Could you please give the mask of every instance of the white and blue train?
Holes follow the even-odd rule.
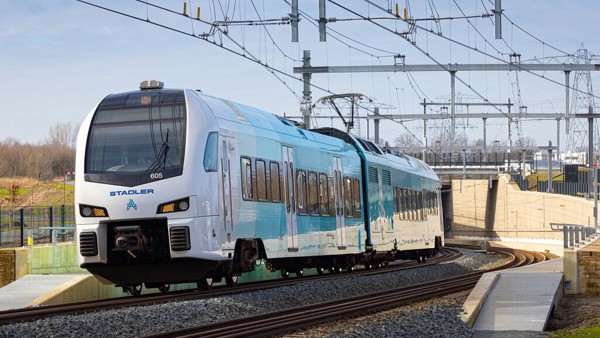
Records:
[[[301,276],[305,268],[316,268],[317,272],[351,270],[358,264],[368,268],[384,265],[396,259],[425,259],[435,254],[443,245],[440,182],[433,170],[420,160],[384,150],[374,143],[333,128],[303,130],[291,122],[260,110],[191,90],[164,89],[160,81],[144,81],[137,91],[109,95],[98,104],[82,123],[77,143],[76,174],[77,241],[80,265],[104,281],[135,290],[141,286],[163,288],[172,283],[195,282],[204,287],[207,280],[225,280],[232,285],[242,273],[254,270],[257,262],[265,262],[268,269],[280,272],[285,279],[291,272]]]

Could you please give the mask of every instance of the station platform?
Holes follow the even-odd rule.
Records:
[[[96,279],[91,274],[63,274],[59,275],[27,275],[1,288],[0,289],[0,311],[34,306],[60,304],[65,303],[86,300],[98,299],[105,296],[102,291]]]
[[[526,332],[534,333],[543,331],[552,314],[554,307],[563,294],[563,257],[528,266],[484,274],[468,297],[464,305],[464,311],[461,316],[463,321],[477,331],[477,336],[494,337],[511,332],[517,336]]]

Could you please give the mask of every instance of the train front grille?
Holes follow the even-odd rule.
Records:
[[[83,256],[94,256],[98,255],[97,237],[95,232],[82,232],[79,239],[80,253]]]
[[[174,251],[179,251],[190,250],[191,246],[190,242],[189,227],[185,226],[186,227],[173,227],[170,229],[170,233],[171,249]]]

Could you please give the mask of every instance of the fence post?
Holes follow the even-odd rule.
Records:
[[[577,245],[580,241],[580,228],[579,226],[575,226],[575,243],[577,243]]]
[[[24,227],[24,209],[22,208],[19,210],[20,214],[20,219],[21,237],[21,247],[23,247],[25,242],[24,239],[25,234]]]
[[[569,245],[570,247],[574,247],[574,230],[572,226],[569,226]]]
[[[568,230],[569,230],[567,226],[565,225],[563,225],[563,241],[564,241],[563,245],[566,250],[569,246],[568,245]]]
[[[49,207],[48,209],[49,219],[49,227],[52,228],[53,226],[53,207]],[[53,243],[53,231],[51,228],[49,232],[50,239],[50,243]]]
[[[61,227],[64,227],[65,225],[65,204],[61,205]],[[65,240],[65,231],[62,231],[61,234],[61,242],[64,242]]]

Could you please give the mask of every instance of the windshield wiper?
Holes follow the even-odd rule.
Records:
[[[169,133],[169,129],[167,129],[165,140],[162,144],[158,154],[155,160],[151,165],[146,171],[146,172],[155,171],[161,168],[164,169],[166,165],[167,154],[169,149],[168,142]]]

